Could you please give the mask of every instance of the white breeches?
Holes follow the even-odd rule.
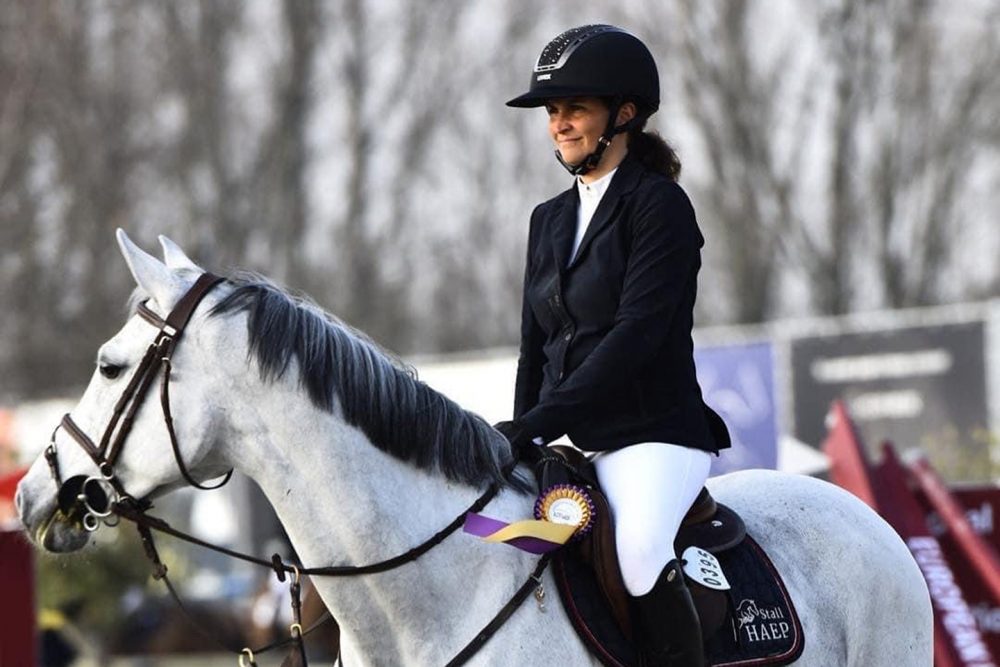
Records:
[[[616,451],[599,454],[594,460],[598,478],[610,504],[614,518],[618,555],[625,585],[632,596],[644,595],[651,590],[665,565],[675,558],[673,543],[683,518],[707,480],[712,458],[708,452],[667,443],[643,443],[628,446]]]

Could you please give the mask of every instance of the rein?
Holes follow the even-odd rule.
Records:
[[[142,303],[137,314],[159,330],[118,401],[98,446],[66,413],[44,453],[58,491],[59,508],[69,520],[79,519],[85,530],[93,533],[101,524],[117,525],[119,519],[126,519],[136,525],[147,557],[153,565],[153,578],[164,582],[169,592],[184,613],[191,618],[167,575],[167,568],[160,558],[151,531],[157,531],[231,557],[272,569],[283,583],[287,574],[293,574],[292,593],[293,622],[289,638],[255,650],[245,648],[238,652],[240,666],[256,666],[254,655],[293,642],[297,661],[291,655],[285,664],[306,664],[302,638],[327,620],[329,611],[307,630],[303,632],[299,613],[301,609],[299,579],[301,575],[333,577],[356,576],[385,572],[414,561],[440,543],[462,526],[467,514],[481,511],[499,493],[499,484],[493,484],[470,506],[445,527],[420,544],[397,556],[362,566],[346,565],[302,568],[283,562],[277,553],[267,560],[220,546],[171,527],[166,521],[148,514],[151,504],[147,499],[138,500],[127,493],[114,468],[133,426],[136,414],[161,367],[163,371],[160,393],[161,408],[175,460],[179,470],[188,484],[202,490],[217,489],[228,482],[234,472],[230,469],[218,484],[207,486],[195,480],[183,462],[170,408],[169,389],[172,355],[183,332],[202,299],[225,279],[206,272],[201,275],[164,320]],[[541,577],[551,558],[548,554],[541,557],[532,573],[501,610],[445,667],[463,665],[493,636],[533,590],[541,606],[544,594]],[[59,428],[63,428],[91,458],[100,472],[100,477],[75,476],[63,482],[54,440]],[[511,475],[518,460],[516,456],[505,470],[505,476]]]
[[[128,498],[115,504],[115,514],[134,523],[139,527],[144,527],[228,556],[275,570],[281,577],[284,573],[331,577],[356,576],[385,572],[411,562],[442,542],[464,524],[466,514],[481,511],[496,495],[498,487],[494,484],[472,504],[444,528],[423,542],[407,551],[394,557],[374,563],[360,566],[330,566],[307,568],[284,563],[277,554],[268,560],[220,546],[174,528],[162,519],[149,515],[141,503]]]

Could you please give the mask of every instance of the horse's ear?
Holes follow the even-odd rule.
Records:
[[[200,273],[204,271],[192,261],[177,244],[164,235],[159,235],[159,239],[163,252],[165,262],[167,267],[172,270],[192,270]]]
[[[138,286],[149,295],[165,310],[169,310],[184,288],[177,277],[164,263],[144,251],[134,244],[125,232],[119,228],[116,235],[123,256]]]

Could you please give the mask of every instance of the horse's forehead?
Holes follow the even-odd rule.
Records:
[[[172,272],[173,281],[157,295],[151,294],[141,286],[136,286],[128,301],[128,309],[129,315],[135,314],[140,304],[144,304],[152,312],[164,319],[168,316],[171,311],[195,282],[199,274],[186,270],[179,270]]]
[[[156,329],[144,321],[137,315],[131,315],[123,324],[120,329],[102,344],[99,350],[98,356],[119,353],[123,353],[144,348],[154,341]]]

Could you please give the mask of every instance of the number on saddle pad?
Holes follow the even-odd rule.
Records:
[[[686,576],[705,587],[717,590],[729,590],[731,587],[723,572],[720,564],[714,555],[695,546],[691,546],[684,551],[682,556],[683,570]]]

